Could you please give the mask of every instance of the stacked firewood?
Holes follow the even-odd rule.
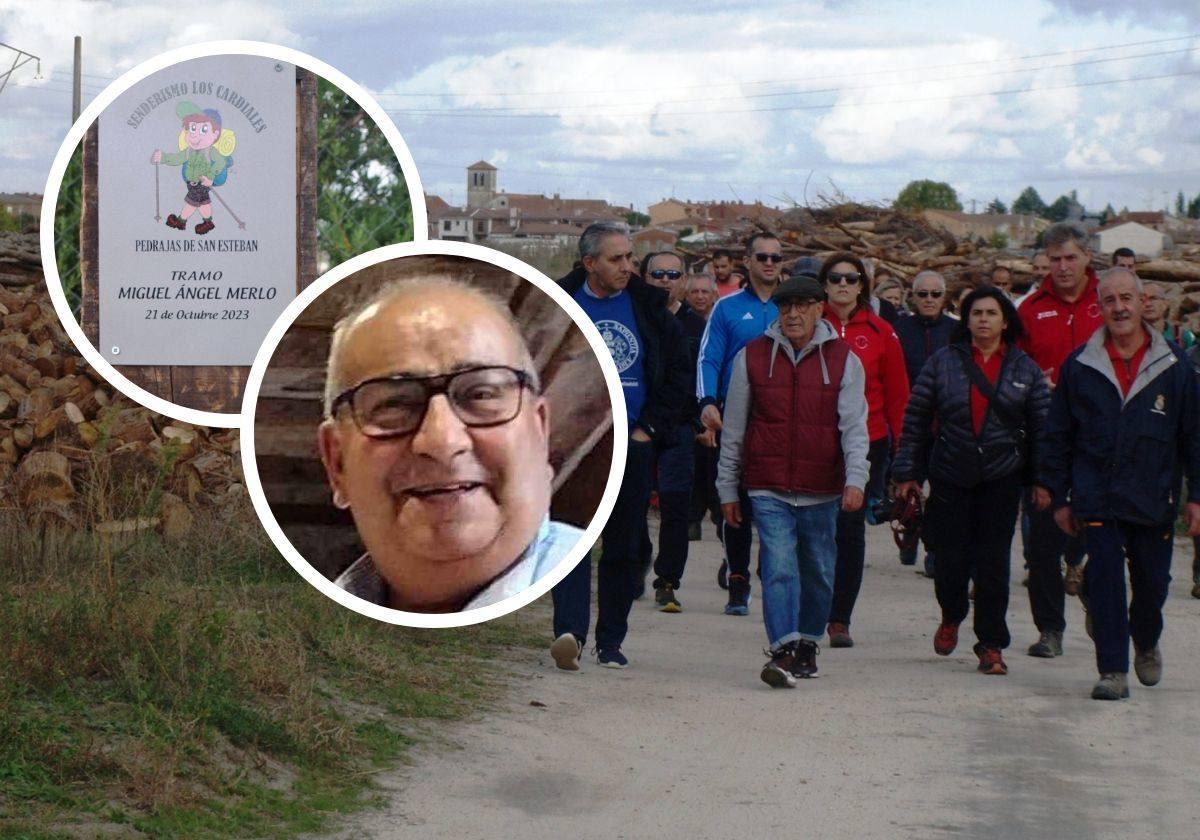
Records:
[[[9,232],[0,232],[0,284],[8,286],[25,286],[42,282],[42,274],[37,235]]]
[[[174,421],[128,402],[85,362],[63,330],[43,285],[15,288],[0,283],[0,508],[20,513],[32,523],[95,528],[98,533],[117,534],[156,528],[171,538],[187,533],[195,509],[245,498],[237,430],[208,429]]]
[[[776,221],[755,219],[732,231],[727,243],[708,242],[703,251],[680,246],[682,253],[697,260],[708,259],[715,248],[725,247],[737,253],[747,237],[757,229],[778,235],[789,262],[804,255],[824,259],[837,252],[849,251],[869,260],[875,272],[886,270],[908,285],[919,271],[933,269],[945,276],[953,297],[964,287],[977,285],[989,278],[993,267],[1002,266],[1010,269],[1016,289],[1024,290],[1034,278],[1029,255],[992,247],[980,239],[959,239],[927,221],[921,213],[848,203],[814,208],[793,208]],[[1200,331],[1200,245],[1184,244],[1156,259],[1137,261],[1137,272],[1142,279],[1164,282],[1171,309],[1168,318]],[[1108,267],[1108,254],[1093,254],[1093,267],[1098,270]]]

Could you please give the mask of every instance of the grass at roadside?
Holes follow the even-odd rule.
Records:
[[[330,827],[333,815],[372,805],[371,774],[400,760],[426,721],[460,717],[485,704],[502,688],[503,673],[485,665],[504,647],[541,645],[546,629],[515,616],[460,630],[414,630],[384,625],[339,607],[304,583],[275,552],[246,504],[198,522],[186,542],[171,544],[151,532],[107,551],[87,534],[34,533],[15,520],[0,525],[0,740],[0,837],[90,836],[105,830],[161,837],[212,836],[275,836]]]

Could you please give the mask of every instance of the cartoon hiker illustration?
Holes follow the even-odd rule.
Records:
[[[214,109],[201,109],[194,103],[186,100],[178,103],[176,111],[182,122],[177,153],[164,154],[161,149],[155,150],[150,159],[152,165],[182,166],[182,179],[188,184],[183,206],[179,214],[168,214],[166,225],[179,230],[186,230],[187,222],[198,209],[203,220],[193,228],[197,234],[204,235],[214,229],[210,192],[224,184],[233,161],[232,154],[236,144],[236,138],[232,130],[222,128],[220,113]],[[217,195],[228,211],[229,206]],[[245,225],[238,220],[240,228]]]

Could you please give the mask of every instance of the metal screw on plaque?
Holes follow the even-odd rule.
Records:
[[[274,68],[276,72],[282,72],[284,68],[283,69],[283,64],[277,63]]]
[[[114,355],[119,355],[120,353],[120,348],[117,346],[113,346],[111,349],[111,354]]]

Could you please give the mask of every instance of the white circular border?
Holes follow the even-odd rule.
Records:
[[[183,61],[217,55],[240,54],[253,55],[290,63],[307,69],[335,84],[357,102],[383,132],[399,162],[409,191],[413,217],[413,242],[425,242],[428,236],[427,217],[423,189],[414,161],[397,128],[380,106],[362,87],[331,66],[305,53],[286,47],[255,41],[223,40],[203,43],[166,52],[144,62],[123,74],[92,101],[69,130],[53,162],[45,187],[40,220],[42,261],[48,291],[59,318],[71,339],[90,365],[121,393],[155,412],[196,425],[236,428],[241,420],[238,414],[210,412],[180,406],[148,392],[125,377],[95,349],[76,320],[64,293],[57,266],[54,236],[58,196],[66,168],[75,149],[83,139],[87,129],[117,97],[149,75]]]
[[[539,598],[564,578],[597,542],[616,502],[627,458],[628,436],[624,395],[617,368],[596,327],[578,304],[549,277],[513,257],[485,247],[452,241],[432,240],[385,246],[352,258],[330,270],[293,300],[270,329],[251,368],[243,398],[240,446],[246,487],[261,523],[276,547],[299,574],[322,593],[347,608],[377,620],[405,626],[429,628],[461,627],[486,621],[507,614]],[[257,468],[254,440],[256,405],[270,359],[286,331],[312,301],[338,281],[369,266],[397,258],[424,255],[448,255],[480,260],[510,271],[537,286],[563,308],[582,331],[600,362],[610,397],[614,423],[613,455],[606,487],[598,507],[584,534],[551,571],[524,591],[497,603],[457,613],[431,614],[397,610],[371,603],[342,589],[318,571],[290,543],[269,507]]]

